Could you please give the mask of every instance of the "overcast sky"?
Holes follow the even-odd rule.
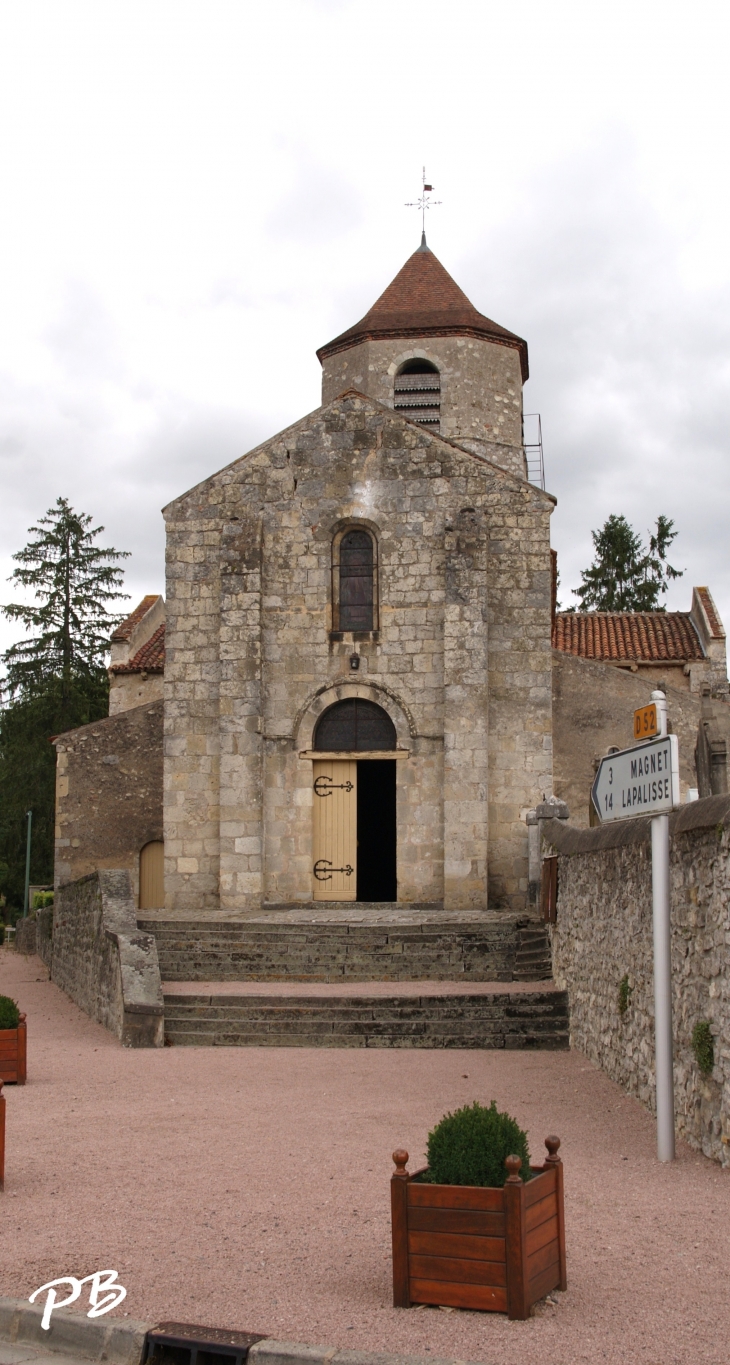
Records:
[[[564,605],[592,556],[591,533],[612,513],[623,513],[644,536],[660,512],[672,518],[679,533],[671,559],[686,575],[671,589],[668,606],[688,610],[693,583],[708,584],[730,626],[728,550],[730,419],[730,195],[728,184],[730,9],[726,3],[666,2],[434,0],[197,0],[0,0],[0,469],[0,574],[4,584],[30,524],[61,494],[105,526],[106,543],[131,551],[126,580],[132,598],[164,589],[162,505],[319,404],[321,371],[314,350],[362,316],[419,243],[420,221],[403,203],[418,196],[423,163],[443,205],[429,212],[428,243],[479,309],[529,341],[531,374],[524,409],[542,413],[547,486],[559,499],[552,523]]]

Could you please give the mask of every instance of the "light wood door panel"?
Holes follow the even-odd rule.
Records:
[[[164,842],[154,840],[143,847],[140,854],[139,869],[139,909],[162,909],[165,905],[164,882]]]
[[[344,901],[356,899],[357,879],[357,761],[326,760],[313,762],[313,898],[317,901]]]

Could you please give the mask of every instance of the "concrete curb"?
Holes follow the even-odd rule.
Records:
[[[31,1304],[26,1300],[0,1297],[0,1342],[38,1347],[44,1356],[51,1353],[118,1365],[140,1365],[146,1333],[158,1324],[127,1319],[90,1319],[84,1315],[61,1309],[53,1312],[49,1329],[45,1331],[41,1328],[42,1306]],[[276,1340],[268,1337],[252,1346],[248,1354],[249,1365],[479,1365],[474,1363],[427,1355],[423,1356],[365,1352]]]
[[[309,1346],[293,1342],[280,1342],[273,1339],[266,1339],[252,1346],[248,1354],[248,1361],[253,1365],[478,1365],[477,1362],[460,1361],[428,1355],[421,1356],[366,1352],[318,1346]]]
[[[111,1362],[111,1365],[140,1365],[146,1332],[154,1325],[136,1321],[104,1318],[91,1319],[81,1314],[61,1309],[53,1312],[49,1329],[44,1331],[41,1326],[43,1305],[31,1304],[26,1300],[0,1297],[0,1340],[14,1344],[39,1346],[45,1353],[50,1352],[83,1357],[90,1360]]]

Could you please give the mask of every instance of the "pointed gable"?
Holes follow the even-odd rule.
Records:
[[[525,341],[485,316],[478,311],[424,242],[410,258],[362,320],[317,351],[321,363],[326,358],[368,340],[394,338],[412,338],[449,335],[475,336],[519,350],[523,380],[528,378],[527,345]]]

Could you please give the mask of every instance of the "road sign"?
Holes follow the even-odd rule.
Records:
[[[678,750],[677,737],[669,734],[608,755],[600,764],[592,789],[593,802],[602,823],[641,816],[651,816],[669,813],[680,801]]]
[[[652,703],[634,711],[634,738],[638,741],[647,739],[660,733],[660,727],[658,719],[656,703]]]

